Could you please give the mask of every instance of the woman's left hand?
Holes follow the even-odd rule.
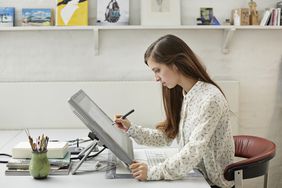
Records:
[[[131,170],[132,174],[134,178],[140,181],[144,181],[148,179],[147,178],[148,167],[146,163],[142,163],[134,161],[129,167]]]

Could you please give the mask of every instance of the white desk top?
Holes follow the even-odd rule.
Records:
[[[95,174],[91,174],[62,176],[50,176],[44,180],[35,180],[29,176],[0,176],[1,187],[15,187],[20,185],[31,188],[31,187],[50,188],[50,187],[55,188],[62,188],[62,186],[70,188],[70,187],[83,188],[103,187],[107,188],[111,187],[120,188],[130,187],[139,188],[146,188],[157,187],[168,188],[172,186],[177,187],[196,188],[194,187],[201,188],[211,188],[204,180],[199,178],[195,179],[186,180],[170,181],[158,181],[140,182],[134,179],[105,179],[104,173],[99,173]]]
[[[2,148],[6,146],[9,142],[13,140],[13,138],[15,138],[17,134],[19,134],[22,132],[19,130],[4,130],[0,131],[0,151],[2,151]]]
[[[1,187],[14,187],[18,186],[31,188],[32,187],[38,187],[42,188],[49,187],[55,188],[70,187],[77,187],[81,188],[94,187],[113,187],[117,188],[134,187],[147,188],[154,187],[171,188],[171,186],[180,187],[195,188],[193,187],[202,188],[210,188],[207,182],[203,178],[199,177],[191,177],[183,180],[171,181],[156,181],[140,182],[134,179],[105,179],[105,172],[91,172],[82,174],[63,176],[50,176],[44,180],[35,180],[29,176],[5,176],[6,164],[0,164],[0,177]],[[86,138],[89,131],[86,129],[69,129],[65,130],[55,129],[57,130],[51,129],[53,130],[30,130],[31,135],[37,136],[43,133],[47,135],[52,139],[69,140],[79,138]],[[15,131],[0,131],[0,144],[6,143],[6,145],[0,148],[0,152],[10,153],[12,147],[16,144],[21,141],[26,141],[27,138],[24,131],[19,132]]]

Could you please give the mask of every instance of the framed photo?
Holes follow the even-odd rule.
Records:
[[[48,8],[23,8],[22,11],[22,26],[49,26],[53,25],[53,22],[52,9]]]
[[[180,0],[142,0],[141,3],[141,25],[181,25],[181,19],[180,4]]]
[[[88,0],[56,0],[57,4],[56,11],[56,25],[59,26],[87,26],[88,24]]]
[[[129,21],[129,0],[97,0],[97,25],[128,25]]]
[[[15,25],[15,8],[13,7],[0,7],[0,27],[11,27]]]
[[[213,17],[213,8],[200,8],[200,16],[202,23],[202,25],[210,25]]]

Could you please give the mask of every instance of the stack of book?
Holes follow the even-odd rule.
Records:
[[[265,10],[262,18],[260,24],[260,26],[280,26],[281,24],[281,8],[270,8]]]
[[[47,154],[49,162],[51,166],[50,172],[49,175],[68,175],[70,171],[71,165],[71,155],[69,151],[68,150],[68,143],[66,142],[49,142],[48,146],[48,150]],[[12,148],[12,156],[13,156],[8,162],[6,166],[7,168],[5,171],[5,175],[10,176],[23,176],[30,175],[29,172],[29,166],[31,158],[31,154],[32,152],[28,142],[21,142],[16,145],[16,146]]]

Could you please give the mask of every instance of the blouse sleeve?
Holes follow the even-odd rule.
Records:
[[[133,138],[136,142],[136,143],[149,146],[166,146],[171,144],[173,140],[174,139],[169,138],[161,131],[157,129],[146,128],[140,127],[142,126],[131,125],[127,132],[129,136]]]
[[[166,179],[168,180],[179,179],[183,177],[197,165],[201,160],[211,138],[221,117],[222,111],[223,113],[222,106],[217,101],[211,100],[213,101],[206,101],[199,113],[198,117],[189,119],[189,114],[186,120],[186,124],[189,121],[190,124],[197,124],[190,137],[188,142],[180,151],[180,152],[171,157],[167,159],[162,163],[156,166],[150,167],[148,170],[147,180],[155,180]]]

